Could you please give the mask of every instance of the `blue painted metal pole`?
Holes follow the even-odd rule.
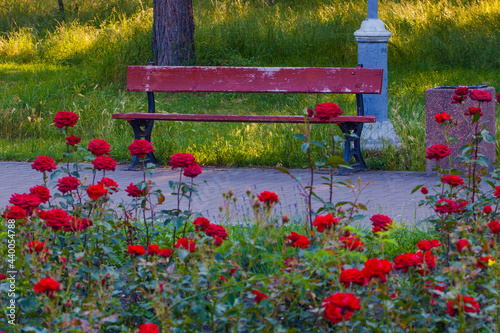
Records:
[[[387,64],[387,45],[392,33],[386,29],[384,23],[378,17],[378,0],[368,0],[368,17],[362,23],[360,29],[355,32],[354,35],[358,44],[358,63],[367,68],[380,68],[384,70],[382,92],[380,95],[364,95],[365,111],[365,115],[375,115],[378,122],[371,127],[368,126],[366,136],[371,135],[375,137],[367,140],[378,141],[381,143],[374,143],[375,146],[382,145],[381,137],[390,141],[399,142],[399,138],[395,134],[393,127],[388,118],[388,113]]]
[[[368,19],[372,18],[373,19],[379,18],[378,17],[378,0],[368,0]]]

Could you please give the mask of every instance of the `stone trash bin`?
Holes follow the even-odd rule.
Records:
[[[467,122],[463,112],[470,106],[478,106],[478,102],[468,98],[463,106],[456,104],[451,104],[452,98],[456,87],[451,87],[441,86],[426,90],[426,149],[434,144],[446,144],[446,142],[440,124],[435,121],[435,115],[438,113],[447,112],[453,120],[458,120],[458,125],[449,132],[449,136],[455,137],[459,141],[450,143],[451,157],[455,157],[459,155],[460,148],[464,146],[465,142],[470,141],[472,133],[472,126]],[[486,90],[492,95],[492,101],[487,103],[481,103],[481,109],[484,115],[480,118],[479,123],[486,123],[485,129],[495,137],[495,90],[493,87],[481,86],[469,86],[469,90],[475,89]],[[495,144],[483,142],[480,143],[480,148],[479,152],[486,156],[491,164],[487,171],[493,171],[495,159]],[[431,172],[438,161],[426,159],[426,174],[429,176],[435,176],[436,172]],[[466,173],[465,167],[458,165],[458,161],[454,161],[452,167]],[[439,161],[443,167],[448,168],[449,166],[448,158]]]

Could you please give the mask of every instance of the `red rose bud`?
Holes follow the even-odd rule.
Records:
[[[130,150],[130,155],[132,156],[136,156],[140,158],[143,158],[148,154],[154,151],[155,150],[151,143],[151,142],[148,141],[143,139],[138,139],[140,140],[135,140],[128,146],[128,150]]]
[[[66,126],[71,127],[73,127],[76,123],[79,118],[78,114],[71,112],[61,111],[56,113],[56,115],[53,120],[55,124],[56,127],[61,129]]]
[[[428,193],[428,189],[426,187],[422,187],[421,190],[420,190],[423,195],[429,194]]]
[[[202,169],[200,165],[198,164],[194,164],[184,168],[183,171],[184,176],[192,178],[198,177],[197,176],[202,173]]]
[[[282,218],[282,223],[288,223],[290,219],[288,216],[289,215],[283,215]]]
[[[315,110],[314,110],[316,114],[315,116],[321,120],[321,121],[326,122],[330,120],[331,118],[336,117],[342,114],[343,112],[337,104],[329,102],[328,103],[324,103],[316,105]]]
[[[455,244],[458,251],[459,252],[461,253],[464,249],[468,248],[470,245],[468,241],[464,239],[461,239]]]
[[[443,113],[439,113],[435,115],[435,119],[437,123],[443,123],[450,120],[451,118],[451,117],[448,113],[444,112]]]
[[[94,169],[99,170],[111,171],[115,171],[116,167],[116,162],[111,157],[107,156],[97,156],[92,162]]]
[[[71,136],[66,137],[66,144],[69,145],[74,146],[81,142],[81,138],[77,137],[73,135],[69,135]]]
[[[483,102],[490,102],[492,99],[491,95],[488,91],[476,89],[475,89],[471,91],[470,96],[471,99],[476,101]]]
[[[490,224],[489,222],[488,226],[492,234],[496,234],[500,233],[500,222],[498,221],[490,221]]]
[[[103,196],[107,194],[108,190],[104,188],[103,184],[99,183],[95,185],[90,185],[87,189],[87,193],[90,199],[91,198],[92,200],[96,200]]]
[[[159,333],[159,328],[157,325],[150,323],[146,323],[139,326],[139,333]]]
[[[257,290],[253,290],[253,294],[255,295],[254,300],[256,303],[260,303],[262,300],[267,299],[268,299],[268,296],[266,294],[262,293]]]
[[[483,212],[486,214],[488,214],[492,212],[492,207],[488,205],[487,205],[483,207]]]
[[[428,148],[427,147],[425,159],[434,159],[439,160],[450,155],[451,151],[451,149],[445,145],[441,144],[434,144]]]
[[[276,193],[267,191],[264,191],[257,196],[260,202],[264,203],[269,206],[270,206],[279,201],[278,196]]]
[[[194,156],[188,153],[177,153],[173,155],[172,155],[170,160],[170,164],[173,169],[178,168],[183,168],[196,164],[196,160],[195,160]]]
[[[94,139],[89,142],[88,147],[87,149],[95,156],[110,155],[110,145],[107,141],[100,139]]]
[[[310,118],[314,117],[315,112],[310,108],[308,108],[307,111],[307,117]]]
[[[50,172],[58,168],[57,167],[55,163],[55,162],[52,158],[45,156],[38,156],[33,162],[31,165],[32,168],[38,171],[43,172],[48,171]]]
[[[127,252],[131,257],[135,257],[143,255],[146,253],[146,249],[141,245],[128,245]]]

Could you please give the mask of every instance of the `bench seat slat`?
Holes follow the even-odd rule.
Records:
[[[304,116],[288,116],[262,115],[226,115],[204,114],[170,114],[148,113],[119,113],[111,115],[113,119],[119,119],[132,120],[136,119],[153,120],[180,121],[209,122],[232,122],[255,123],[304,123]],[[376,123],[376,116],[340,116],[331,119],[331,123]],[[311,118],[309,123],[326,123],[316,118]]]
[[[132,91],[163,92],[219,92],[288,93],[338,93],[361,94],[377,94],[381,93],[383,70],[358,67],[354,68],[292,67],[214,67],[192,66],[128,66],[127,90]]]

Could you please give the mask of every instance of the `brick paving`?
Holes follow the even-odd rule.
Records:
[[[274,169],[252,168],[221,168],[207,167],[195,181],[198,185],[199,196],[193,200],[193,210],[199,212],[215,221],[220,220],[219,208],[222,202],[222,192],[231,188],[237,197],[234,219],[240,221],[246,217],[250,217],[248,200],[245,194],[247,187],[259,194],[263,190],[276,191],[281,199],[277,207],[278,212],[292,216],[304,211],[304,201],[297,182],[288,175]],[[360,193],[359,201],[367,206],[367,216],[382,213],[391,217],[398,222],[410,225],[433,213],[428,207],[418,207],[418,201],[424,198],[418,191],[412,195],[411,191],[415,186],[423,184],[430,189],[436,182],[436,178],[427,176],[422,172],[364,171],[348,175],[334,176],[337,181],[345,182],[349,179],[354,182],[359,177],[362,183],[373,182]],[[42,182],[42,174],[30,168],[30,163],[12,162],[0,162],[0,207],[6,206],[12,193],[29,192],[29,188]],[[166,201],[158,208],[163,209],[175,208],[175,198],[169,194],[169,181],[178,181],[179,171],[166,168],[152,170],[151,180],[165,193]],[[124,165],[118,165],[116,172],[108,172],[106,176],[114,179],[122,190],[112,196],[115,204],[122,200],[131,201],[123,190],[129,183],[142,181],[142,171],[126,171]],[[328,185],[320,184],[326,182],[321,176],[329,176],[327,171],[316,171],[314,178],[315,192],[324,199],[329,199]],[[333,202],[353,201],[355,195],[345,187],[339,186],[333,190]],[[291,169],[290,172],[307,186],[310,176],[309,171],[304,169]],[[88,176],[87,183],[92,181],[91,171],[83,171],[82,176]],[[56,192],[54,181],[48,185],[52,192]],[[97,177],[103,176],[100,171]],[[320,207],[317,202],[314,207]]]

